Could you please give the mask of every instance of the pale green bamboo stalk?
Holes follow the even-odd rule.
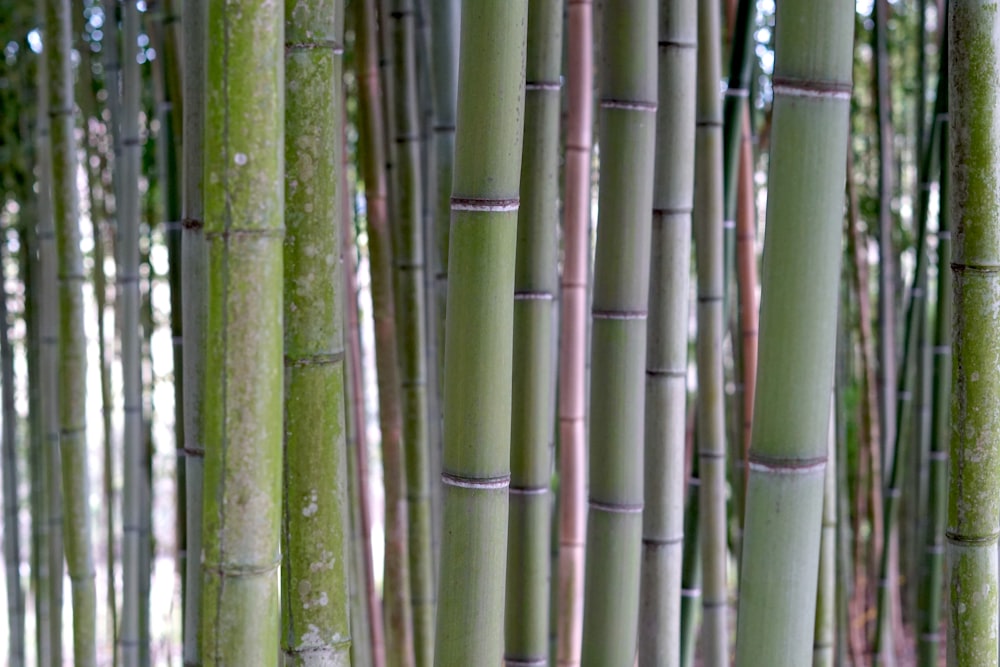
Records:
[[[184,269],[181,274],[182,318],[184,328],[182,372],[185,391],[183,396],[186,512],[185,519],[186,547],[190,555],[186,563],[183,621],[183,658],[185,666],[196,667],[202,664],[201,641],[202,573],[199,555],[202,551],[202,494],[205,449],[203,412],[207,287],[207,249],[204,238],[204,207],[203,203],[205,96],[206,5],[205,0],[185,0],[182,18],[184,36],[184,80],[183,136],[181,261]]]
[[[759,364],[751,450],[736,659],[736,666],[800,667],[811,662],[812,656],[824,478],[834,366],[845,165],[842,151],[847,142],[851,81],[854,4],[845,0],[823,3],[804,0],[787,0],[778,6],[768,210],[763,270]]]
[[[587,314],[590,249],[593,110],[593,3],[589,0],[569,0],[567,4],[567,107],[564,174],[563,263],[560,285],[558,384],[558,419],[559,425],[558,570],[556,608],[556,660],[560,666],[573,667],[579,664],[582,641],[586,502],[586,392]]]
[[[995,50],[1000,38],[1000,14],[994,4],[972,0],[954,0],[949,3],[949,99],[951,180],[949,215],[955,227],[951,263],[954,284],[953,355],[949,496],[946,531],[950,584],[950,610],[948,628],[948,665],[998,664],[997,530],[1000,523],[1000,454],[992,445],[1000,433],[1000,364],[995,363],[995,344],[1000,331],[1000,311],[996,308],[1000,293],[1000,159],[1000,135],[995,131],[1000,90],[1000,67]]]
[[[83,325],[83,275],[76,181],[78,163],[75,137],[73,79],[71,56],[71,12],[69,0],[47,0],[45,4],[45,54],[50,98],[52,197],[58,260],[58,321],[59,349],[58,374],[61,392],[59,398],[59,443],[62,461],[63,511],[66,517],[65,545],[66,561],[72,585],[74,661],[78,667],[96,666],[96,596],[90,525],[88,459],[86,445],[86,343]]]
[[[282,649],[287,665],[349,664],[351,644],[348,543],[349,537],[343,313],[343,272],[340,234],[342,209],[342,133],[343,3],[318,0],[295,0],[285,6],[285,206],[286,242],[284,247],[285,391],[284,493],[282,593]]]
[[[42,444],[43,493],[45,501],[43,520],[47,527],[48,550],[44,555],[48,585],[48,616],[46,632],[47,642],[39,651],[39,659],[43,665],[62,666],[62,628],[64,553],[60,446],[59,441],[58,330],[58,296],[56,280],[57,262],[53,212],[51,147],[47,56],[43,56],[38,63],[39,97],[38,158],[39,205],[35,236],[37,244],[36,292],[38,305],[37,326],[39,341],[38,370],[40,393]]]
[[[0,372],[2,416],[3,427],[0,435],[3,463],[4,555],[8,626],[8,666],[13,667],[24,667],[26,658],[25,613],[25,600],[20,577],[20,534],[18,516],[18,468],[16,434],[17,418],[14,402],[14,368],[13,352],[8,329],[9,323],[5,280],[0,273]],[[4,254],[0,251],[0,266]]]
[[[837,433],[835,417],[836,402],[831,396],[830,407],[830,420],[827,451],[827,465],[824,475],[822,529],[820,544],[815,623],[812,662],[813,667],[833,667],[835,656],[837,582],[836,577],[837,488],[837,474],[836,457]]]
[[[515,248],[523,124],[527,6],[526,0],[465,0],[462,5],[455,157],[452,193],[444,389],[443,520],[435,652],[436,666],[499,664],[503,654],[503,612],[510,467],[512,333]]]
[[[139,270],[139,173],[141,169],[141,147],[139,143],[140,77],[136,56],[139,15],[135,0],[128,0],[124,7],[122,42],[122,103],[121,126],[122,160],[118,164],[119,193],[118,286],[122,306],[120,328],[124,405],[124,484],[122,501],[123,535],[122,557],[123,581],[122,625],[119,639],[123,667],[136,667],[140,665],[141,617],[144,600],[141,582],[141,552],[145,547],[142,541],[142,491],[145,481],[141,350],[139,313],[140,305]]]
[[[393,260],[394,264],[399,374],[402,417],[402,434],[406,475],[405,486],[408,516],[408,551],[415,665],[428,667],[432,664],[435,603],[431,538],[431,510],[429,492],[427,381],[425,268],[423,222],[424,211],[421,154],[421,129],[418,100],[416,11],[414,0],[393,0],[390,26],[393,38],[392,66],[394,97],[393,118],[390,124],[395,152],[395,183],[397,196],[393,219]]]
[[[680,624],[680,666],[692,667],[697,650],[698,631],[701,621],[701,607],[702,561],[700,554],[699,486],[701,482],[698,476],[698,466],[697,457],[693,457],[691,475],[688,481],[687,500],[684,517],[684,537],[681,581]]]
[[[557,284],[560,105],[563,16],[561,0],[536,0],[528,3],[523,146],[519,186],[521,202],[518,213],[514,283],[513,355],[510,458],[511,468],[507,562],[504,658],[507,666],[545,664],[549,653],[550,552],[552,503],[550,493],[555,415],[556,386],[554,373],[555,295]]]
[[[630,665],[635,657],[638,619],[643,495],[643,430],[647,308],[657,97],[657,3],[653,0],[632,0],[603,8],[600,50],[600,127],[601,165],[598,233],[594,275],[591,358],[590,483],[587,535],[582,665]]]
[[[649,308],[650,316],[646,357],[645,469],[644,474],[645,496],[643,527],[639,630],[639,665],[644,667],[680,665],[681,579],[684,533],[684,480],[686,433],[686,394],[691,228],[694,181],[695,97],[689,93],[695,87],[698,13],[696,1],[670,0],[660,3],[659,22],[659,74],[655,169],[656,189],[653,195]]]
[[[282,458],[282,301],[284,198],[284,2],[212,0],[208,8],[204,151],[205,167],[205,236],[208,247],[208,276],[204,403],[205,449],[203,524],[202,658],[207,665],[272,665],[279,653],[279,588]],[[318,599],[335,591],[310,591]]]
[[[697,451],[701,484],[699,490],[703,592],[702,599],[702,647],[704,664],[708,667],[729,665],[728,590],[727,585],[728,545],[727,541],[725,392],[723,374],[723,341],[726,324],[723,303],[725,293],[723,250],[722,100],[718,90],[721,71],[719,3],[712,0],[699,0],[697,19],[697,90],[694,206],[693,210],[697,271],[697,370],[698,374]]]

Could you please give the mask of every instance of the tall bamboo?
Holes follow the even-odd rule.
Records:
[[[116,178],[120,180],[118,260],[118,283],[122,305],[120,329],[124,403],[124,431],[123,546],[122,550],[123,588],[122,626],[120,636],[121,655],[124,667],[137,667],[140,663],[140,616],[144,598],[141,589],[141,552],[145,547],[141,538],[142,516],[142,498],[146,475],[144,449],[141,347],[139,325],[140,294],[139,283],[139,173],[141,169],[141,147],[139,143],[140,77],[135,54],[139,15],[135,0],[125,2],[123,25],[121,140],[122,157]]]
[[[443,522],[436,636],[434,665],[498,664],[503,654],[503,610],[510,474],[511,387],[514,263],[523,126],[527,5],[525,0],[465,0],[462,5],[455,157],[452,187],[444,383]]]
[[[656,189],[653,196],[649,306],[650,316],[646,357],[646,387],[644,500],[639,630],[639,663],[643,667],[680,664],[680,634],[681,574],[684,532],[684,480],[686,432],[686,395],[691,223],[694,181],[695,99],[689,92],[696,85],[697,3],[689,0],[671,0],[660,4],[659,21],[658,100],[655,167]]]
[[[643,497],[643,459],[644,371],[649,273],[654,151],[657,99],[657,3],[652,0],[634,0],[606,7],[602,15],[600,90],[600,144],[602,149],[597,250],[594,272],[591,361],[590,484],[587,537],[582,665],[627,665],[634,660],[637,636]]]
[[[950,431],[950,396],[952,372],[952,353],[951,340],[953,276],[950,267],[952,237],[947,205],[939,209],[937,240],[937,279],[933,358],[934,365],[932,426],[927,479],[927,520],[922,560],[919,602],[920,610],[917,649],[918,664],[922,667],[935,667],[939,664],[940,622],[942,601],[947,504],[948,446]],[[949,202],[950,178],[948,157],[949,125],[946,105],[940,109],[937,120],[940,124],[939,148],[941,159],[941,173],[939,183],[939,197],[941,202]],[[946,55],[941,71],[941,77],[947,81]]]
[[[284,2],[213,0],[209,2],[205,134],[205,236],[208,247],[208,272],[204,412],[205,451],[203,529],[202,653],[206,665],[252,665],[272,663],[279,652],[279,588],[282,458],[282,284],[284,113]]]
[[[47,550],[43,556],[48,591],[47,618],[40,616],[36,622],[46,623],[45,634],[48,641],[42,643],[38,659],[45,665],[61,665],[63,661],[62,642],[64,539],[59,432],[58,335],[58,296],[56,278],[57,266],[52,189],[52,161],[50,123],[50,99],[47,58],[44,54],[38,65],[39,87],[38,161],[39,207],[36,227],[37,259],[35,277],[37,305],[37,329],[39,342],[38,371],[41,415],[43,487]]]
[[[418,98],[416,26],[414,0],[392,0],[393,9],[390,22],[394,45],[392,66],[394,97],[392,130],[395,155],[396,208],[393,218],[393,247],[402,428],[406,476],[405,483],[409,546],[410,602],[412,611],[415,664],[419,667],[429,667],[433,661],[434,601],[433,567],[431,557],[431,521],[428,472],[427,375],[424,264],[422,171]]]
[[[202,664],[200,635],[201,625],[201,562],[195,555],[202,553],[202,493],[205,449],[203,408],[207,289],[207,250],[204,238],[204,201],[203,197],[205,98],[206,5],[205,0],[186,0],[182,17],[183,26],[184,96],[183,120],[182,217],[181,250],[183,270],[181,277],[183,335],[184,421],[184,452],[186,509],[185,522],[189,557],[186,566],[183,618],[183,658],[186,666],[196,667]]]
[[[593,5],[591,0],[569,0],[567,4],[567,107],[564,178],[563,263],[560,286],[558,385],[559,456],[558,460],[559,482],[558,517],[559,545],[556,613],[557,639],[556,658],[559,664],[571,667],[579,664],[582,639],[585,531],[586,527],[586,387],[587,313],[590,254],[591,195],[591,156],[593,121]]]
[[[1000,522],[1000,451],[992,445],[1000,434],[1000,366],[996,360],[996,340],[1000,332],[1000,272],[1000,161],[996,157],[1000,144],[1000,135],[997,131],[997,107],[1000,102],[1000,68],[995,49],[1000,37],[1000,14],[994,4],[967,0],[949,2],[949,97],[951,181],[949,215],[954,225],[951,264],[954,284],[952,413],[951,418],[949,505],[946,530],[950,583],[950,610],[948,628],[948,665],[994,664],[998,663],[998,604],[997,539]]]
[[[342,134],[343,2],[301,0],[285,5],[285,75],[287,99],[285,110],[285,201],[286,241],[284,249],[285,395],[284,494],[282,593],[282,648],[287,665],[347,664],[350,660],[351,635],[349,605],[347,449],[346,445],[342,259],[340,235],[342,208]]]
[[[47,0],[45,4],[45,21],[46,31],[45,54],[49,80],[51,136],[52,198],[58,259],[59,311],[58,319],[59,343],[58,373],[61,391],[59,397],[59,443],[62,460],[63,510],[66,519],[65,544],[66,561],[72,586],[74,660],[78,667],[96,665],[96,595],[90,525],[88,459],[86,445],[86,342],[84,333],[83,284],[83,260],[81,251],[76,178],[78,164],[75,134],[73,82],[71,55],[71,13],[69,0]]]
[[[813,667],[833,667],[835,658],[836,606],[837,593],[836,586],[837,484],[836,447],[837,433],[835,417],[835,400],[831,397],[831,409],[828,432],[827,465],[824,477],[822,528],[818,574],[816,612],[812,663]]]
[[[4,253],[0,252],[0,383],[2,414],[2,432],[0,436],[0,446],[2,450],[3,482],[4,538],[3,542],[8,624],[8,664],[12,667],[23,667],[25,663],[25,603],[20,574],[20,533],[18,517],[18,468],[16,438],[17,414],[15,409],[14,366],[13,350],[10,342],[6,284],[2,264]],[[6,239],[0,238],[0,249],[6,245]]]
[[[728,563],[725,456],[726,452],[725,399],[723,373],[723,340],[726,323],[723,302],[725,290],[723,260],[722,101],[717,88],[721,70],[719,4],[713,0],[700,0],[698,6],[698,46],[695,165],[694,220],[697,269],[697,362],[698,378],[697,449],[701,481],[699,492],[703,570],[703,648],[705,664],[713,667],[727,665],[729,644],[727,571]]]
[[[511,424],[511,473],[505,614],[505,660],[507,665],[538,664],[547,660],[549,635],[551,508],[550,482],[552,471],[556,388],[554,375],[555,293],[557,286],[557,242],[559,174],[560,73],[562,56],[563,8],[560,0],[529,1],[525,79],[525,119],[520,181],[521,204],[518,213],[514,286],[514,310],[513,385],[518,389],[513,396]]]
[[[365,188],[378,389],[379,413],[385,486],[385,637],[386,663],[391,667],[412,665],[414,661],[410,596],[405,478],[401,433],[402,429],[396,339],[395,307],[393,302],[392,245],[388,223],[388,179],[386,169],[386,151],[377,54],[375,0],[364,0],[355,4],[358,43],[356,47],[358,56],[360,128],[359,154]]]
[[[811,662],[826,453],[835,352],[841,224],[845,171],[842,148],[847,143],[850,102],[854,5],[846,0],[824,3],[789,0],[778,6],[768,209],[762,288],[760,351],[750,464],[736,661],[736,665],[802,666]]]
[[[697,650],[698,631],[701,621],[701,606],[702,560],[700,556],[700,545],[699,490],[698,463],[696,456],[691,462],[691,473],[687,481],[688,486],[684,517],[684,535],[681,579],[680,626],[680,666],[692,667]]]

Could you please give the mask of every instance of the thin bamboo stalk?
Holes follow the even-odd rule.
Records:
[[[455,155],[452,187],[444,383],[443,521],[437,622],[434,665],[497,664],[503,656],[503,610],[510,474],[510,459],[514,269],[524,104],[527,4],[526,0],[467,0],[462,3]]]
[[[760,353],[747,500],[746,529],[742,557],[740,606],[736,665],[802,666],[810,663],[812,655],[824,479],[835,355],[841,225],[845,171],[842,149],[847,143],[851,84],[854,5],[846,0],[826,3],[789,0],[778,6],[774,79],[774,123],[771,140],[768,209],[762,287]]]
[[[45,4],[45,54],[49,87],[53,215],[58,259],[59,309],[58,321],[59,343],[58,375],[61,391],[59,397],[59,444],[62,461],[63,511],[66,517],[65,550],[72,591],[74,660],[78,667],[96,666],[96,596],[90,524],[88,458],[86,448],[86,343],[83,325],[83,276],[76,181],[78,162],[75,136],[73,80],[71,56],[71,10],[69,0],[48,0]]]
[[[835,400],[831,397],[831,410],[827,452],[828,462],[824,477],[822,528],[818,576],[816,612],[812,663],[813,667],[833,667],[835,654],[837,580],[836,575],[837,490],[837,476],[836,453],[837,433],[835,415]]]
[[[600,126],[601,163],[598,234],[594,273],[591,361],[590,479],[585,584],[585,598],[582,665],[630,665],[635,658],[638,619],[643,497],[643,434],[646,336],[657,97],[657,3],[652,0],[638,0],[606,6],[601,17]]]
[[[684,466],[686,435],[686,398],[692,201],[694,185],[695,122],[695,98],[689,94],[696,83],[697,3],[684,0],[661,3],[659,12],[658,97],[655,168],[656,187],[653,197],[645,391],[646,395],[644,498],[638,654],[640,667],[679,664],[681,649],[681,574],[684,533]]]
[[[513,395],[511,425],[511,472],[505,613],[505,660],[508,665],[537,664],[548,660],[550,575],[552,441],[554,434],[556,389],[554,369],[555,293],[557,288],[560,82],[563,27],[562,2],[553,0],[528,3],[523,154],[520,173],[521,204],[518,213],[513,301],[513,386],[518,389]]]
[[[558,517],[559,543],[556,658],[559,665],[574,667],[581,662],[586,514],[586,409],[587,291],[590,250],[589,235],[591,219],[591,158],[593,115],[593,5],[591,0],[569,0],[567,4],[567,107],[564,178],[563,263],[560,285],[558,387],[559,454],[558,459],[559,481]]]
[[[1000,15],[993,4],[956,0],[949,3],[949,159],[951,170],[949,217],[954,225],[951,265],[953,276],[953,360],[949,490],[946,556],[950,571],[950,610],[948,626],[948,665],[994,664],[998,663],[998,595],[997,532],[1000,520],[1000,451],[984,443],[993,443],[1000,432],[1000,367],[995,360],[995,344],[1000,331],[1000,313],[996,307],[1000,294],[1000,256],[1000,162],[997,158],[999,136],[995,130],[997,97],[1000,92],[1000,66],[995,57],[995,45],[1000,39]]]
[[[698,473],[698,458],[691,455],[691,471],[688,478],[687,501],[685,508],[681,595],[680,664],[684,667],[691,667],[694,663],[697,646],[698,631],[701,621],[701,610],[702,560],[700,556],[700,548],[699,487],[701,482]]]
[[[260,0],[236,3],[214,0],[208,6],[205,118],[205,236],[208,247],[208,274],[204,404],[205,450],[203,525],[202,656],[208,665],[272,665],[279,653],[279,588],[282,458],[282,301],[284,198],[284,76],[284,3]]]

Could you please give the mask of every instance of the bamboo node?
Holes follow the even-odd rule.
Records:
[[[443,484],[450,486],[462,488],[492,490],[509,489],[510,483],[510,475],[504,475],[495,477],[477,478],[466,477],[444,472],[440,476]]]
[[[808,458],[793,458],[765,456],[751,452],[749,459],[749,466],[752,471],[774,474],[796,475],[821,474],[826,470],[827,456]]]
[[[647,310],[641,310],[630,311],[602,310],[596,309],[592,311],[592,317],[596,320],[647,320]]]
[[[653,101],[629,100],[623,100],[611,98],[606,98],[601,100],[600,104],[601,108],[643,112],[646,113],[655,113],[657,109],[657,102]]]
[[[458,211],[485,212],[513,212],[519,209],[519,198],[473,198],[451,197],[451,211]]]
[[[989,546],[997,543],[1000,536],[1000,532],[994,532],[984,535],[964,535],[951,531],[945,531],[945,537],[950,543],[963,546]]]
[[[544,291],[515,291],[514,296],[514,300],[543,301],[551,301],[554,299],[554,295],[550,292]]]
[[[775,77],[772,80],[772,89],[775,96],[779,95],[793,97],[820,98],[849,101],[851,98],[853,86],[850,82],[843,82]]]
[[[588,500],[589,509],[611,513],[624,514],[641,514],[643,510],[643,503],[608,503],[595,500],[592,498]]]

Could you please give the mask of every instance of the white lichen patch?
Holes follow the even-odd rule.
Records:
[[[327,571],[332,570],[336,562],[335,556],[330,552],[324,549],[321,552],[319,561],[311,563],[309,567],[310,572],[314,573],[326,570]]]
[[[302,515],[306,517],[313,517],[318,511],[318,494],[316,490],[311,490],[304,500],[307,504],[302,510]]]
[[[234,162],[239,166],[243,166],[247,164],[248,160],[247,155],[241,152],[237,152],[234,157]]]

